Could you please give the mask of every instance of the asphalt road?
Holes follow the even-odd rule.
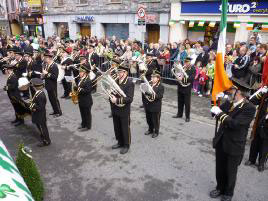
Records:
[[[131,120],[132,144],[129,154],[120,155],[118,150],[112,150],[111,146],[115,143],[112,120],[108,117],[110,113],[110,106],[100,93],[94,94],[94,104],[92,109],[93,117],[93,128],[88,132],[78,132],[77,128],[80,122],[80,116],[78,106],[72,104],[71,100],[60,100],[63,112],[63,116],[59,118],[48,117],[48,125],[52,142],[51,146],[43,148],[36,147],[38,136],[37,130],[28,116],[25,125],[18,128],[13,127],[10,122],[14,117],[14,113],[5,92],[0,91],[0,136],[14,158],[18,144],[22,142],[33,150],[32,155],[40,169],[46,187],[45,201],[210,201],[208,194],[215,186],[215,158],[211,143],[214,133],[214,120],[210,118],[209,107],[209,99],[193,96],[192,101],[191,123],[185,123],[184,119],[172,119],[172,115],[176,114],[176,92],[174,88],[166,88],[162,111],[160,135],[156,140],[144,135],[147,128],[143,109],[138,108],[141,104],[141,95],[136,84],[135,97],[132,105]],[[256,168],[247,167],[242,164],[239,169],[237,185],[233,201],[268,201],[268,170],[262,173],[258,172]],[[0,74],[0,83],[1,89],[5,82],[5,78]],[[248,145],[243,162],[248,158]],[[48,101],[47,112],[51,112],[51,107]],[[62,95],[62,86],[59,85],[59,95]]]

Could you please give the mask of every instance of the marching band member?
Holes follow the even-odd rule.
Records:
[[[177,94],[178,96],[178,110],[177,114],[172,118],[182,118],[183,114],[184,107],[185,105],[185,114],[186,118],[185,121],[188,122],[190,121],[190,112],[191,98],[191,94],[192,84],[194,80],[195,73],[195,69],[191,64],[191,58],[187,57],[184,62],[184,64],[183,68],[184,68],[187,75],[188,75],[188,80],[182,73],[181,75],[178,82]]]
[[[97,79],[97,77],[101,74],[98,74],[98,72],[96,68],[97,67],[99,67],[99,61],[100,63],[99,59],[100,60],[98,55],[97,52],[96,54],[94,50],[95,46],[93,45],[89,45],[88,50],[88,62],[90,66],[93,73],[95,73],[96,77],[94,78]],[[96,92],[97,88],[97,85],[94,85],[93,90],[93,92]]]
[[[19,126],[23,124],[24,124],[24,117],[27,112],[23,106],[20,104],[23,104],[21,99],[20,92],[18,86],[18,78],[16,74],[14,72],[14,66],[10,65],[6,64],[8,65],[5,65],[5,74],[9,75],[8,76],[6,85],[4,87],[4,91],[7,91],[8,96],[13,107],[15,112],[16,119],[14,121],[10,122],[16,126]]]
[[[91,129],[92,121],[91,109],[93,104],[93,100],[91,95],[92,87],[92,83],[89,76],[90,70],[90,66],[87,64],[83,64],[81,65],[80,66],[79,75],[80,79],[79,83],[75,90],[76,92],[77,90],[78,97],[79,111],[80,109],[81,119],[82,119],[81,126],[78,128],[80,132],[83,132]]]
[[[212,107],[211,112],[216,115],[216,120],[221,122],[219,128],[216,128],[215,136],[213,140],[213,147],[216,151],[216,178],[217,184],[216,189],[210,192],[210,198],[216,198],[220,196],[222,201],[231,201],[233,195],[236,182],[238,167],[241,163],[244,154],[248,131],[250,124],[254,117],[256,109],[255,106],[246,99],[250,88],[247,84],[237,79],[233,79],[234,87],[230,90],[233,98],[233,102],[226,100],[220,107],[216,106]]]
[[[148,135],[152,134],[152,138],[156,138],[159,134],[160,120],[161,114],[162,100],[164,92],[164,88],[162,84],[161,83],[161,78],[160,73],[159,71],[155,71],[152,75],[151,83],[152,89],[153,87],[154,94],[149,94],[147,91],[145,94],[149,99],[149,100],[145,97],[144,107],[145,109],[147,123],[149,127],[148,131],[144,135]]]
[[[32,86],[35,90],[35,94],[32,99],[30,103],[29,107],[32,112],[32,121],[37,127],[40,133],[41,141],[37,146],[41,147],[50,145],[52,143],[51,142],[47,126],[46,111],[46,103],[47,101],[46,96],[43,90],[44,86],[43,80],[38,78],[33,78],[31,81]]]
[[[118,69],[118,78],[117,83],[123,92],[125,93],[126,97],[120,97],[116,95],[113,95],[110,99],[112,105],[111,105],[113,120],[115,136],[118,143],[112,146],[112,149],[116,149],[121,148],[120,154],[126,154],[128,151],[130,147],[131,141],[130,120],[130,109],[134,94],[134,84],[130,78],[128,78],[128,71],[129,69],[125,66],[119,66]]]
[[[72,69],[70,67],[71,64],[73,64],[73,62],[71,58],[69,57],[68,52],[66,49],[63,49],[61,64],[64,69],[64,74],[65,72],[64,76],[72,76]],[[69,95],[71,91],[71,83],[67,81],[65,77],[64,77],[62,81],[63,89],[64,87],[64,92],[63,96],[60,97],[62,98],[69,99],[70,97]]]
[[[257,114],[252,131],[252,136],[253,140],[251,142],[249,157],[249,160],[244,164],[247,165],[255,165],[257,159],[258,157],[258,171],[262,172],[264,169],[265,162],[267,161],[268,157],[268,91],[267,86],[263,87],[254,94],[250,99],[250,101],[254,104],[259,106]]]
[[[45,87],[47,91],[50,103],[51,103],[53,110],[53,112],[49,114],[55,116],[53,117],[58,117],[62,115],[62,111],[61,110],[60,105],[57,94],[57,86],[58,70],[59,72],[57,65],[53,60],[53,54],[52,54],[48,52],[44,54],[44,59],[47,65],[45,69],[43,69],[42,74],[43,79],[44,77],[45,83]]]

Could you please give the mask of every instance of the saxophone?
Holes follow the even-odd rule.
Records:
[[[78,94],[77,87],[75,81],[75,77],[74,80],[72,82],[72,90],[69,95],[70,96],[73,103],[74,104],[78,104]]]

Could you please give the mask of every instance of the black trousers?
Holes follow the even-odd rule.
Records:
[[[119,144],[125,147],[130,147],[131,141],[130,121],[130,116],[126,116],[122,117],[122,116],[113,115],[113,120],[115,136],[118,143]]]
[[[62,114],[61,107],[60,109],[60,105],[57,95],[57,89],[53,90],[49,90],[47,91],[48,93],[48,97],[53,109],[53,112],[56,114]]]
[[[257,133],[255,139],[252,140],[250,148],[249,161],[253,162],[251,163],[256,163],[257,157],[258,159],[259,165],[264,165],[268,158],[268,139],[264,139],[260,137],[259,133]]]
[[[217,185],[216,189],[221,191],[222,194],[230,196],[233,196],[236,182],[238,166],[240,165],[243,157],[242,155],[238,155],[238,156],[228,154],[224,152],[222,144],[222,140],[221,139],[216,148],[216,177]]]
[[[178,110],[177,115],[179,116],[183,116],[184,106],[185,108],[185,114],[186,118],[190,118],[190,112],[191,96],[191,92],[189,93],[183,93],[179,91],[177,91],[178,95]]]
[[[69,96],[69,95],[71,91],[72,86],[70,82],[67,82],[65,78],[62,80],[62,84],[64,89],[64,96]]]
[[[92,117],[91,110],[92,106],[87,107],[83,107],[79,105],[79,108],[82,121],[81,125],[83,128],[87,128],[91,129],[92,123]]]
[[[36,124],[37,127],[40,132],[41,141],[45,143],[51,143],[51,141],[49,135],[48,129],[47,126],[46,121],[45,121],[40,124]]]
[[[162,113],[158,112],[150,112],[147,110],[144,112],[146,113],[146,117],[147,123],[149,127],[149,131],[152,132],[156,132],[154,133],[159,134],[160,120],[160,114]]]

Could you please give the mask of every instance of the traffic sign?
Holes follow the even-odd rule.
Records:
[[[146,13],[145,8],[141,7],[138,9],[137,15],[138,13],[138,18],[140,19],[144,19],[146,15]]]

